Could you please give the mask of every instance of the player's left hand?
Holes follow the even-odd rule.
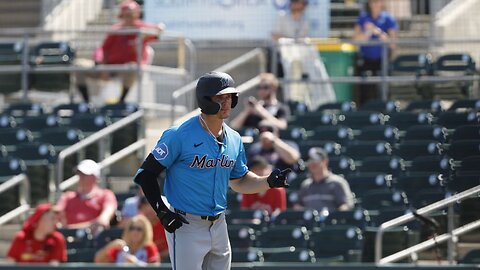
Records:
[[[276,169],[268,176],[267,181],[269,185],[270,188],[283,187],[288,188],[289,184],[285,181],[287,180],[287,176],[291,171],[290,167],[286,169],[281,171],[278,169]]]

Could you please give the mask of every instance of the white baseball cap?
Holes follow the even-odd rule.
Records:
[[[100,175],[101,169],[98,163],[90,159],[85,159],[87,160],[83,160],[78,164],[76,169],[82,173],[86,175],[93,175],[97,177],[95,178],[100,178]]]

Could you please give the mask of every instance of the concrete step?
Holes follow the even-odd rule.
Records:
[[[6,224],[0,227],[1,232],[3,232],[0,235],[0,241],[11,241],[13,238],[14,234],[20,230],[21,230],[22,226],[22,225],[17,223],[15,224]]]
[[[11,241],[0,240],[0,261],[3,258],[5,258],[8,251],[10,247],[11,243]]]

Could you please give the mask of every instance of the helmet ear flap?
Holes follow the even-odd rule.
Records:
[[[238,94],[234,93],[236,94],[231,94],[232,98],[231,108],[235,108],[235,107],[238,103],[238,98],[239,100]]]
[[[221,109],[221,105],[211,100],[210,97],[204,96],[202,97],[200,97],[198,101],[199,103],[199,107],[200,107],[202,112],[208,115],[213,115],[217,113]]]

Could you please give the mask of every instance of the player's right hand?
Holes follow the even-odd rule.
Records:
[[[171,211],[167,211],[165,212],[160,212],[158,216],[161,222],[164,227],[169,233],[173,233],[176,229],[180,228],[184,223],[189,225],[189,223],[185,218],[185,217],[178,213],[175,213]]]

